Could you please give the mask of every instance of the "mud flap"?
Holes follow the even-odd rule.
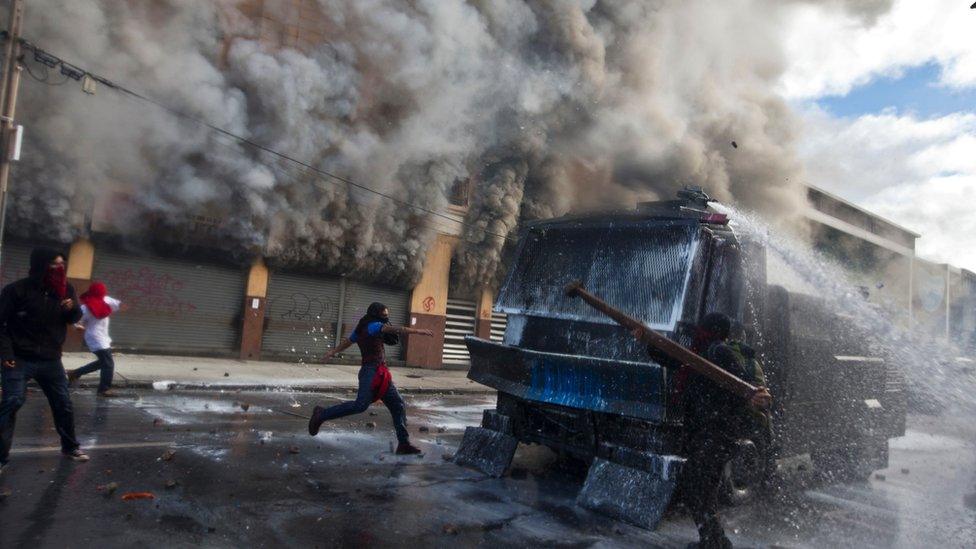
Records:
[[[592,463],[583,487],[577,499],[577,505],[652,531],[656,528],[671,500],[684,459],[677,456],[664,456],[654,455],[647,470],[633,468],[597,458]]]
[[[515,437],[496,430],[479,427],[467,427],[463,438],[454,458],[454,462],[459,465],[473,468],[493,477],[501,477],[511,464],[519,442]]]

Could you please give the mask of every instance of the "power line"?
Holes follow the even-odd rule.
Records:
[[[72,64],[42,49],[25,39],[19,39],[23,49],[34,53],[34,60],[50,68],[61,67],[61,71],[67,79],[81,80],[88,78],[118,92],[151,104],[173,116],[198,124],[214,132],[228,137],[255,149],[292,163],[321,176],[390,200],[399,205],[415,209],[466,227],[473,227],[471,224],[423,206],[406,201],[358,183],[346,177],[335,174],[317,167],[309,163],[230,131],[186,112],[170,106],[162,102]],[[492,232],[481,230],[482,234],[508,240],[512,237]],[[42,80],[28,70],[29,75],[40,82],[49,85],[47,74]],[[0,33],[0,38],[6,39],[6,33]]]

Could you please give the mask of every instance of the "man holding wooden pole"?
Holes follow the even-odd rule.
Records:
[[[764,387],[758,387],[747,381],[750,377],[738,353],[726,343],[731,331],[731,319],[722,313],[707,313],[696,327],[691,350],[648,328],[642,323],[587,292],[578,282],[564,288],[569,297],[578,297],[631,331],[635,338],[648,345],[648,351],[652,358],[661,365],[687,375],[681,395],[684,404],[685,456],[687,460],[682,470],[681,491],[699,532],[701,548],[732,548],[731,542],[725,534],[717,511],[723,468],[732,456],[735,444],[748,422],[749,409],[766,411],[772,404],[772,396]]]

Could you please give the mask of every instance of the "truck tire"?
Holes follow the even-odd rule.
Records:
[[[760,451],[752,440],[746,439],[740,439],[736,444],[732,457],[726,464],[723,471],[721,497],[724,503],[730,505],[741,505],[754,499],[762,484],[765,469]]]

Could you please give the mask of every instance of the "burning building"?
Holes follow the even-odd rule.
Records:
[[[81,288],[98,278],[137,307],[116,325],[117,343],[127,350],[313,360],[376,298],[388,302],[396,321],[431,328],[439,337],[406,347],[400,359],[424,367],[467,364],[464,334],[499,337],[505,318],[490,311],[497,272],[518,225],[584,208],[621,207],[669,195],[685,184],[703,185],[714,197],[791,220],[807,208],[793,145],[797,124],[773,88],[783,67],[776,40],[777,20],[793,2],[751,1],[771,16],[758,21],[748,10],[702,2],[403,1],[399,0],[221,0],[217,2],[62,2],[38,0],[27,9],[25,37],[41,49],[165,104],[169,111],[103,86],[92,96],[60,83],[58,72],[28,58],[18,114],[28,129],[24,158],[14,171],[8,226],[12,245],[5,247],[4,280],[15,278],[28,244],[47,241],[71,248],[70,275]],[[834,7],[871,17],[860,2],[829,2]],[[222,134],[189,118],[225,129]]]

